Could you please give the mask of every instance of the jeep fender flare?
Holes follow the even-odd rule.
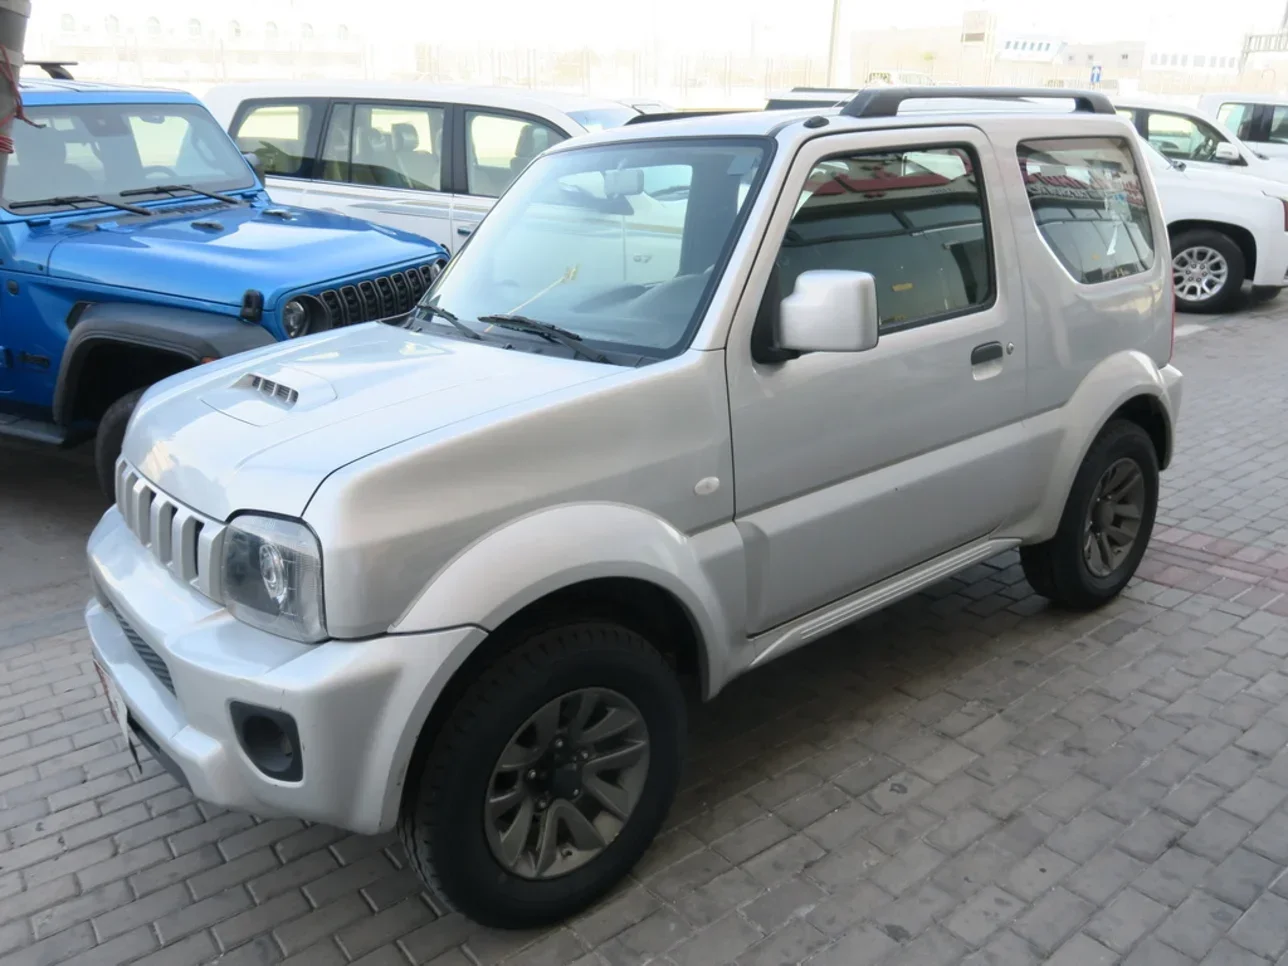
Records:
[[[275,337],[261,326],[247,323],[233,316],[162,306],[127,303],[95,303],[87,307],[76,319],[61,359],[52,408],[55,422],[65,426],[72,421],[77,391],[87,362],[97,347],[107,343],[168,352],[195,365],[207,359],[220,358],[275,343]]]
[[[1037,452],[1049,461],[1044,496],[1036,509],[1019,523],[1010,534],[1028,543],[1042,542],[1055,535],[1076,475],[1091,445],[1115,412],[1132,400],[1144,396],[1154,401],[1163,415],[1166,438],[1165,452],[1159,454],[1160,468],[1165,466],[1174,444],[1175,401],[1170,397],[1168,385],[1159,369],[1149,357],[1137,350],[1126,350],[1104,359],[1083,379],[1067,403],[1032,419],[1034,436],[1040,440],[1045,436],[1050,442],[1037,446]]]
[[[690,538],[650,511],[608,502],[561,505],[532,512],[486,534],[459,552],[428,581],[409,607],[390,629],[391,633],[412,633],[472,624],[490,632],[529,605],[561,589],[598,578],[626,578],[648,582],[671,594],[686,610],[702,646],[730,640],[730,616]]]

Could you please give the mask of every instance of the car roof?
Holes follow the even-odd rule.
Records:
[[[1255,104],[1281,105],[1288,104],[1288,97],[1268,93],[1234,92],[1213,92],[1200,95],[1200,102],[1206,103],[1225,102]]]
[[[394,100],[419,100],[467,103],[504,109],[529,110],[542,106],[562,113],[598,109],[621,109],[628,106],[619,101],[566,92],[494,86],[460,85],[412,82],[318,81],[248,82],[210,87],[205,96],[211,100],[240,100],[288,95],[303,97],[351,98],[360,97]]]
[[[154,102],[194,103],[196,99],[189,93],[177,90],[153,87],[88,81],[22,77],[18,82],[25,104],[57,104],[74,102],[121,103],[136,102],[142,98]]]
[[[895,116],[857,118],[844,115],[836,107],[763,111],[737,111],[696,115],[691,118],[676,118],[670,114],[666,120],[650,121],[636,119],[624,126],[590,134],[552,147],[551,152],[575,149],[585,145],[667,138],[704,137],[778,137],[799,141],[822,132],[881,130],[900,127],[959,126],[966,122],[977,124],[987,119],[1013,118],[1018,114],[1028,117],[1052,119],[1089,118],[1127,123],[1111,114],[1076,113],[1033,102],[991,102],[966,98],[948,98],[938,102],[922,101],[935,107],[912,109]],[[801,123],[816,116],[828,119],[828,128],[807,128]]]

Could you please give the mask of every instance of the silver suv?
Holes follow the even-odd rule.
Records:
[[[1171,359],[1173,314],[1166,227],[1133,131],[1100,95],[1076,95],[1070,111],[901,111],[905,99],[998,97],[998,90],[865,90],[840,111],[736,114],[636,124],[558,146],[529,166],[403,324],[362,324],[212,363],[157,384],[137,407],[117,470],[117,497],[88,544],[97,597],[86,608],[96,661],[120,725],[207,802],[262,814],[290,815],[370,834],[397,827],[424,882],[477,921],[509,927],[551,922],[583,908],[632,868],[662,824],[681,775],[687,677],[710,699],[734,678],[973,564],[1017,546],[1033,588],[1063,607],[1092,609],[1119,594],[1141,560],[1155,519],[1160,471],[1169,461],[1182,380]]]

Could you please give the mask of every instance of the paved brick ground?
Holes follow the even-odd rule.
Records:
[[[85,466],[28,457],[0,489],[0,791],[0,966],[40,964],[390,964],[576,966],[770,964],[1056,966],[1288,965],[1288,460],[1288,327],[1265,308],[1206,327],[1177,345],[1189,383],[1180,446],[1155,544],[1130,595],[1098,615],[1075,618],[1048,610],[1025,585],[1010,554],[744,680],[697,715],[688,781],[667,831],[617,896],[564,927],[538,934],[496,934],[439,911],[419,892],[394,842],[211,809],[195,801],[148,760],[138,772],[109,722],[78,621],[84,581],[60,568],[98,508],[86,484],[69,497],[65,480]]]

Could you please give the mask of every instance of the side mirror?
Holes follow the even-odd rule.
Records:
[[[263,164],[255,152],[243,152],[242,155],[250,165],[261,182],[265,181],[266,173]]]
[[[880,340],[875,278],[867,272],[836,270],[817,270],[802,273],[797,279],[793,293],[781,301],[777,345],[783,349],[801,352],[858,352],[873,349]]]
[[[1243,160],[1237,147],[1233,144],[1227,141],[1221,141],[1216,145],[1214,153],[1214,160],[1227,163],[1237,163]]]

